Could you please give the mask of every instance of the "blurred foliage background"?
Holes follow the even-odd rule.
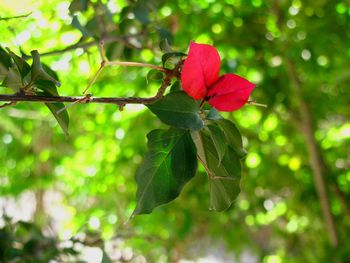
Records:
[[[213,44],[222,56],[222,72],[239,74],[258,85],[252,94],[255,101],[269,105],[266,109],[248,106],[227,115],[239,126],[249,153],[245,159],[241,193],[231,208],[222,214],[209,211],[208,185],[203,168],[174,202],[155,210],[152,214],[128,219],[134,209],[136,188],[134,175],[146,149],[146,133],[163,125],[142,105],[126,106],[123,111],[112,105],[79,104],[70,108],[70,137],[65,137],[53,117],[44,105],[36,103],[20,103],[0,110],[0,216],[0,262],[47,262],[53,258],[58,262],[205,262],[348,262],[350,258],[350,110],[350,97],[347,89],[350,83],[350,2],[331,0],[312,1],[210,0],[138,1],[134,0],[16,1],[3,0],[0,4],[0,45],[9,47],[17,53],[29,54],[32,49],[40,50],[42,60],[58,73],[62,86],[58,89],[61,95],[80,95],[99,66],[100,58],[98,42],[104,40],[107,57],[112,60],[131,61],[161,64],[160,40],[166,37],[177,51],[186,52],[190,41]],[[105,70],[91,89],[94,96],[149,96],[156,93],[159,83],[146,81],[147,69],[114,67]],[[8,89],[0,86],[0,93],[10,93]]]

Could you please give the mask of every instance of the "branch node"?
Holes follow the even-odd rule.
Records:
[[[126,104],[122,102],[118,103],[118,105],[119,111],[123,111],[124,108]]]
[[[0,104],[0,108],[4,108],[10,106],[14,106],[18,103],[16,101],[12,101],[12,102],[5,103],[1,105]]]

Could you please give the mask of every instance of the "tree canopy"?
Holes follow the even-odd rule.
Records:
[[[350,5],[347,1],[175,0],[111,0],[27,1],[1,1],[0,6],[0,101],[0,168],[0,263],[20,259],[31,262],[82,260],[88,262],[174,262],[204,258],[221,262],[245,261],[254,262],[348,262],[350,251],[350,158],[350,132],[348,87],[350,83]],[[181,77],[191,41],[216,47],[221,59],[220,75],[235,73],[255,85],[248,103],[240,109],[228,112],[217,111],[209,91],[201,96],[203,103],[181,86],[186,82]],[[196,59],[187,76],[199,73]]]

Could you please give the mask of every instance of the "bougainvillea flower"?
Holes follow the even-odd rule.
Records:
[[[234,74],[225,74],[219,77],[220,65],[220,57],[214,46],[203,44],[198,44],[191,41],[188,55],[184,63],[181,75],[182,87],[187,94],[197,100],[203,99],[207,100],[209,104],[218,110],[223,111],[233,111],[239,109],[247,102],[249,97],[255,86],[254,84],[239,76]]]

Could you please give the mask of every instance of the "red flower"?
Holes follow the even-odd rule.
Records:
[[[219,78],[220,64],[220,57],[215,47],[208,45],[191,42],[188,55],[184,63],[181,76],[182,86],[185,92],[196,100],[203,99],[207,100],[210,105],[221,111],[233,111],[242,107],[248,100],[249,96],[255,87],[255,85],[247,80],[235,74],[225,74]]]

